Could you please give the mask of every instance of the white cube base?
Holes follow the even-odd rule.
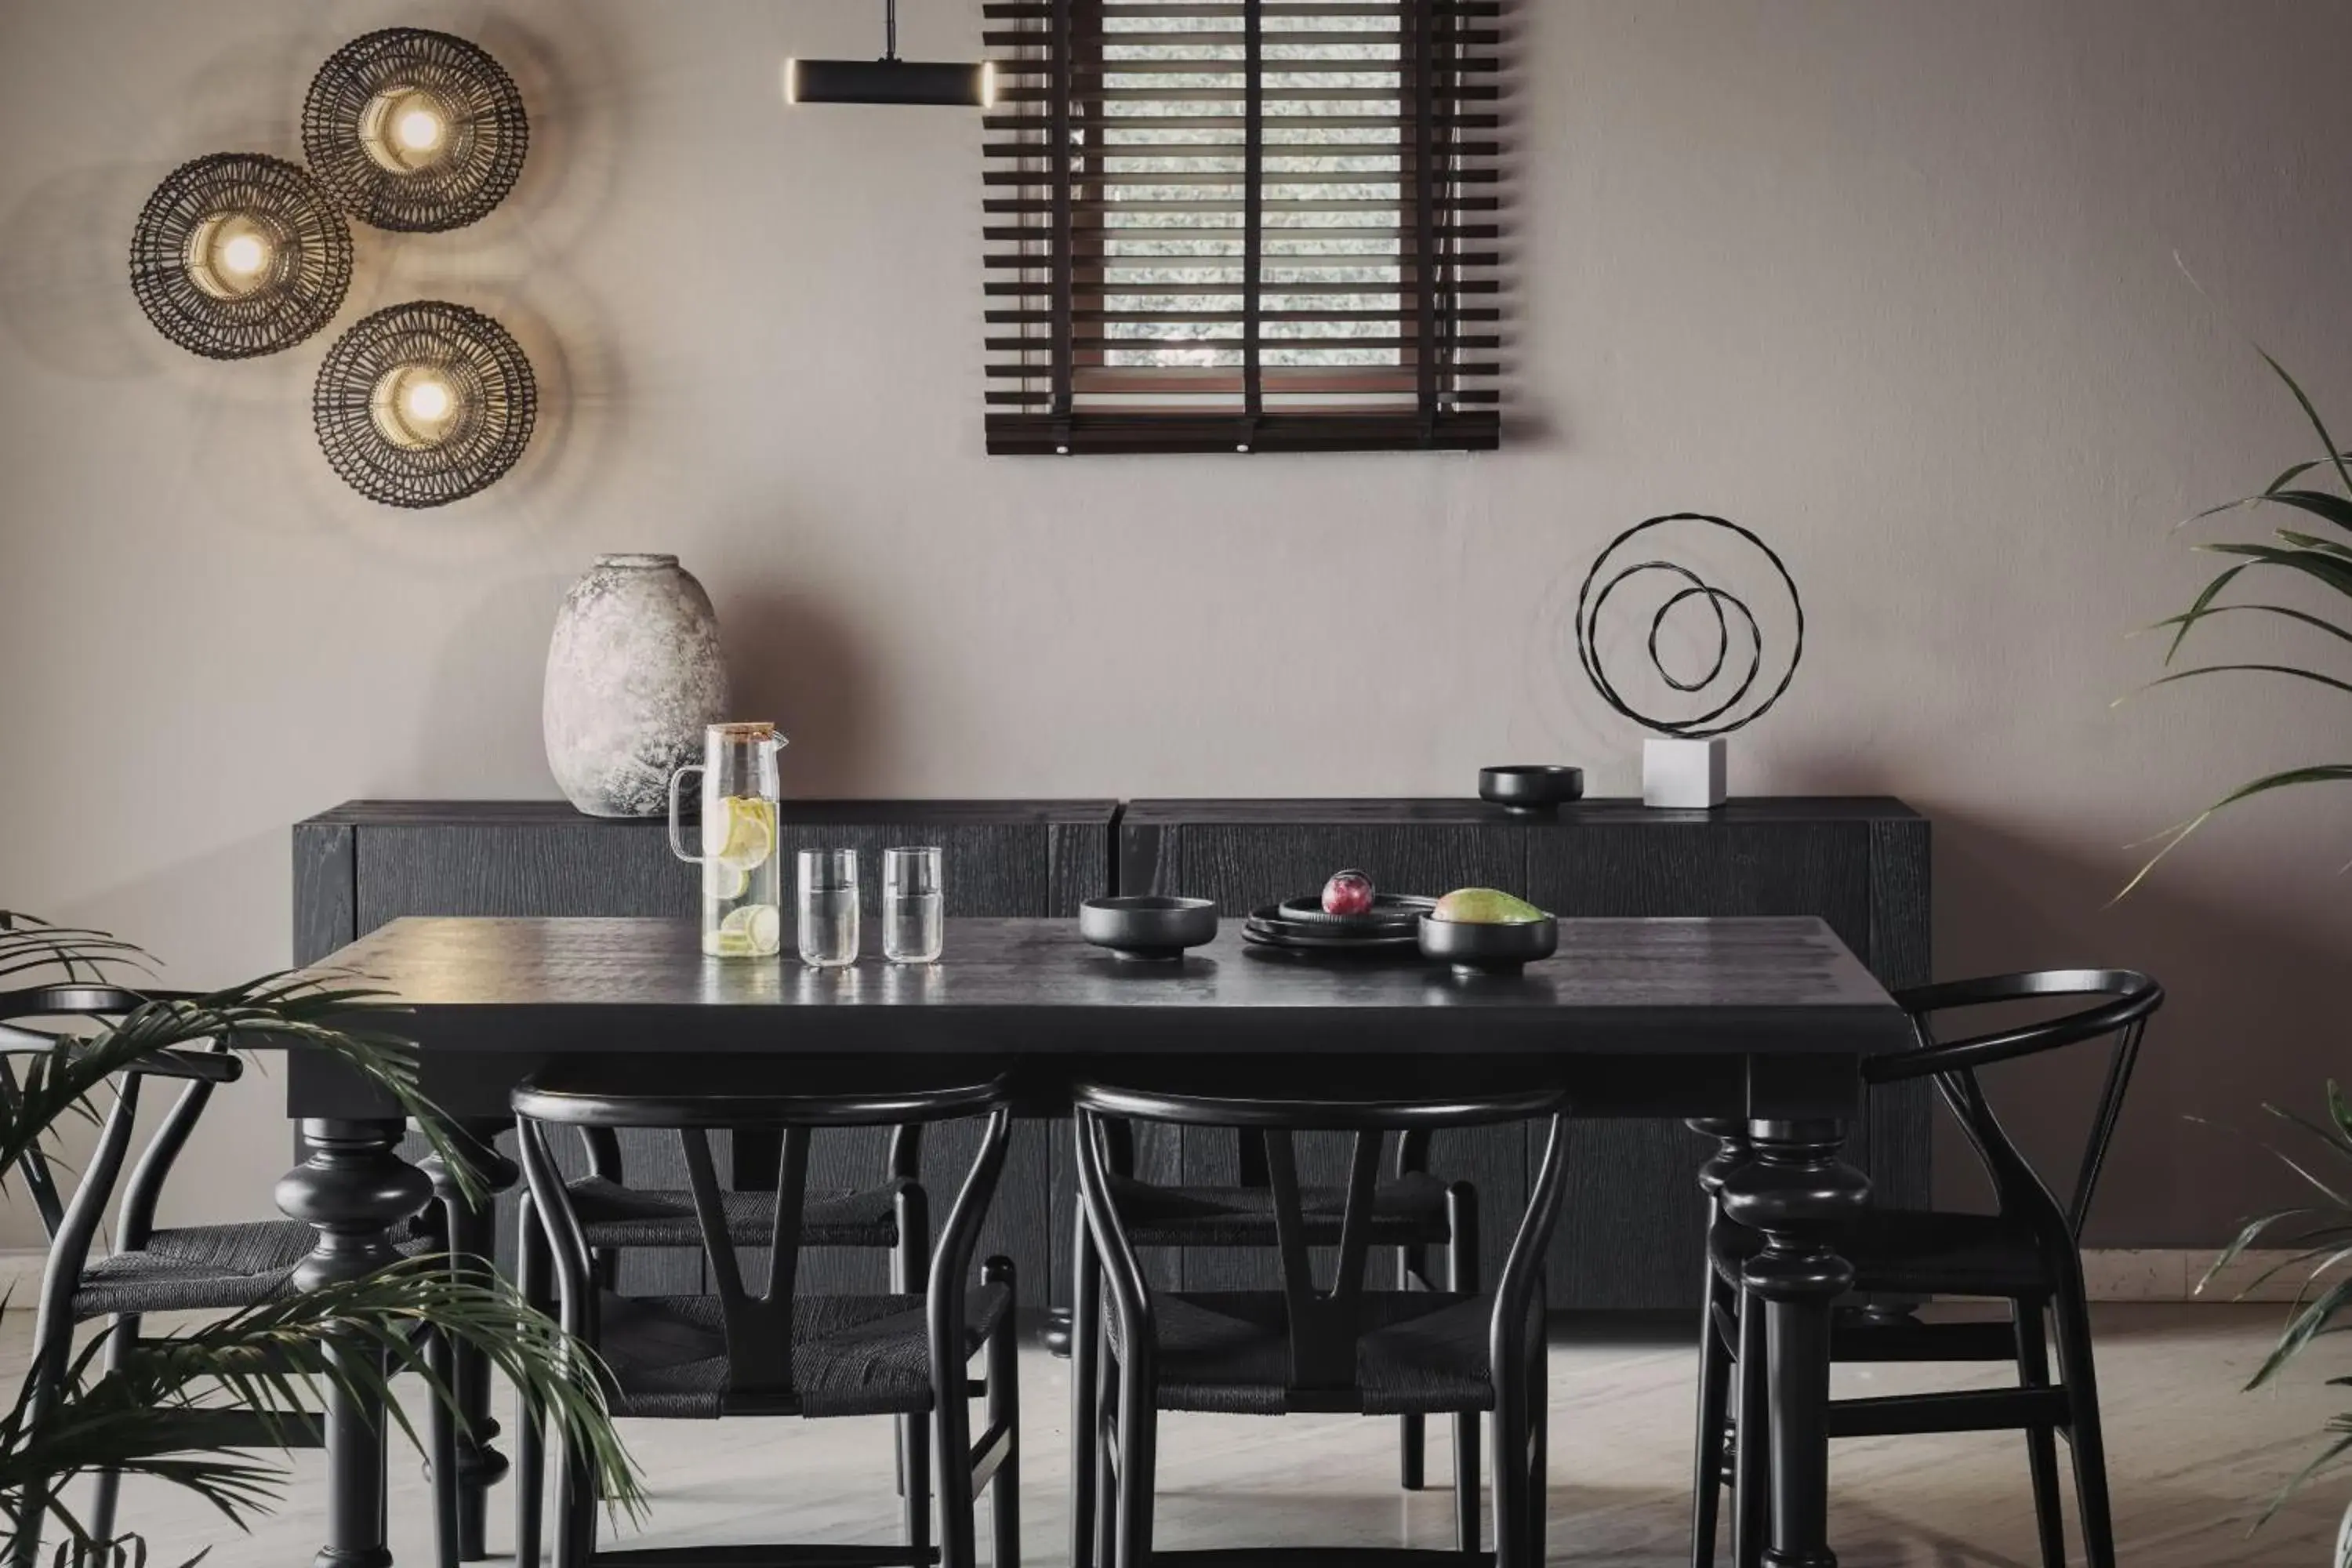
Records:
[[[1643,801],[1648,807],[1705,809],[1720,805],[1726,801],[1726,742],[1719,737],[1706,740],[1645,739],[1643,756]]]

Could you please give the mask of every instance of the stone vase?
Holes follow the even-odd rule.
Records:
[[[584,814],[615,817],[657,816],[667,812],[669,776],[679,765],[699,760],[704,727],[725,719],[729,691],[716,616],[702,585],[670,554],[603,554],[567,593],[557,616],[546,668],[541,715],[548,763],[563,794]]]

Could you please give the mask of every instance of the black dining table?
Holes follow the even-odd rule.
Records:
[[[1826,1526],[1830,1310],[1853,1277],[1833,1245],[1840,1226],[1867,1200],[1868,1180],[1842,1156],[1862,1105],[1862,1058],[1915,1043],[1906,1015],[1824,923],[1814,918],[1561,920],[1558,953],[1513,975],[1463,977],[1426,963],[1326,963],[1247,945],[1234,923],[1178,963],[1135,963],[1086,944],[1068,920],[950,919],[939,964],[809,969],[795,960],[706,959],[692,921],[435,917],[394,920],[306,973],[365,977],[410,1012],[395,1026],[417,1045],[424,1090],[453,1116],[487,1131],[507,1117],[512,1087],[551,1058],[577,1053],[987,1056],[1009,1067],[1026,1111],[1057,1114],[1072,1080],[1185,1058],[1192,1071],[1230,1071],[1232,1086],[1331,1070],[1335,1060],[1434,1093],[1483,1074],[1538,1070],[1565,1090],[1575,1116],[1674,1116],[1702,1122],[1741,1156],[1710,1163],[1726,1214],[1764,1235],[1745,1281],[1765,1305],[1769,1410],[1770,1562],[1781,1568],[1834,1568]],[[285,1079],[307,1157],[279,1183],[279,1205],[320,1236],[298,1279],[309,1286],[358,1276],[394,1258],[393,1229],[429,1199],[434,1183],[398,1153],[404,1127],[389,1106],[322,1055],[294,1051]],[[338,1568],[390,1564],[383,1541],[384,1445],[381,1412],[332,1386],[328,1392],[329,1539],[317,1562]]]

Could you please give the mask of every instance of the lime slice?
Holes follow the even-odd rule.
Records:
[[[754,956],[749,936],[743,931],[720,931],[704,933],[704,951],[708,955],[725,958]]]
[[[731,911],[722,920],[719,934],[725,936],[740,936],[749,942],[751,953],[762,956],[772,954],[779,950],[781,936],[781,913],[774,905],[751,903]]]
[[[705,896],[719,900],[731,900],[741,897],[749,889],[750,872],[715,858],[707,865],[705,875]]]
[[[702,826],[704,857],[735,870],[748,871],[765,862],[774,851],[776,837],[776,810],[774,803],[757,797],[726,796],[719,802],[719,810],[706,816]]]

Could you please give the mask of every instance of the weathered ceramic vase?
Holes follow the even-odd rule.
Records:
[[[568,591],[557,616],[547,663],[541,716],[549,766],[566,796],[583,812],[600,816],[659,816],[667,811],[669,777],[678,766],[699,758],[704,728],[726,717],[728,686],[714,610],[701,584],[668,554],[606,554]]]

